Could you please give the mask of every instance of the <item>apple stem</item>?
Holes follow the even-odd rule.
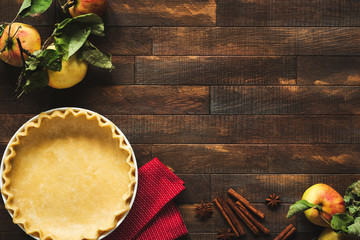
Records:
[[[16,37],[17,42],[19,46],[21,57],[23,64],[23,66],[26,66],[24,55],[23,55],[25,52],[23,48],[20,40],[19,37]]]
[[[321,208],[319,211],[319,209],[315,209],[318,210],[320,216],[327,224],[331,225],[332,224],[323,217],[323,213],[328,215],[331,216],[333,215],[325,211]]]
[[[65,4],[60,7],[64,10],[67,10],[71,7],[77,4],[77,0],[68,0]]]
[[[43,44],[41,48],[43,50],[48,47],[49,43],[49,41],[53,39],[55,31],[51,34],[51,35]]]
[[[25,77],[23,77],[25,70],[25,68],[22,68],[21,74],[19,75],[17,83],[17,86],[15,90],[15,95],[17,95],[18,91],[19,93],[20,88],[23,84],[23,78]],[[21,93],[16,97],[18,98],[22,95]]]

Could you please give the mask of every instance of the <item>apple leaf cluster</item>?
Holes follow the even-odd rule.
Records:
[[[26,81],[22,89],[27,93],[43,87],[47,86],[48,82],[47,74],[44,68],[46,68],[55,71],[60,71],[62,67],[62,54],[56,50],[52,49],[47,49],[43,51],[37,51],[27,59],[24,72],[22,76]]]
[[[332,215],[331,226],[334,231],[338,233],[343,233],[355,236],[360,237],[360,180],[348,186],[345,194],[344,199],[346,209],[346,213],[339,213]],[[298,201],[290,207],[287,216],[289,218],[299,213],[307,210],[313,208],[319,211],[319,215],[324,212],[320,205],[316,205],[309,202],[305,200]]]
[[[101,36],[104,36],[104,25],[102,19],[96,15],[91,13],[73,18],[68,18],[56,25],[53,35],[54,37],[54,43],[56,50],[50,49],[40,50],[33,56],[29,57],[25,64],[25,70],[23,76],[26,80],[23,90],[27,93],[46,86],[48,82],[48,79],[45,68],[54,71],[61,71],[62,60],[67,60],[77,52],[80,58],[95,66],[111,70],[114,68],[111,61],[111,57],[104,54],[87,40],[90,34]]]
[[[73,18],[68,18],[56,25],[56,30],[55,28],[54,34],[55,46],[58,51],[62,53],[65,60],[67,60],[74,54],[83,46],[90,34],[93,34],[99,36],[104,36],[104,25],[102,19],[95,14],[87,14],[85,15],[81,15],[77,17]]]
[[[101,18],[94,14],[90,13],[72,18],[67,18],[60,23],[56,24],[56,27],[52,35],[54,38],[54,43],[56,50],[50,49],[41,50],[29,57],[25,63],[25,68],[20,77],[22,83],[23,81],[23,91],[27,93],[46,86],[48,82],[48,77],[46,73],[46,68],[55,71],[61,71],[62,60],[67,60],[77,52],[79,58],[97,67],[107,69],[111,71],[114,67],[111,61],[111,56],[104,54],[88,41],[88,38],[91,34],[99,36],[104,36],[104,24]],[[53,0],[24,0],[18,14],[23,17],[29,16],[33,17],[45,12],[50,6]],[[4,29],[0,28],[0,37]]]

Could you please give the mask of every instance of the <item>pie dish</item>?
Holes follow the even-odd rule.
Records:
[[[90,240],[101,239],[118,226],[126,216],[134,200],[137,184],[137,169],[135,157],[132,148],[123,134],[114,124],[104,117],[89,110],[74,108],[61,108],[42,113],[30,120],[20,128],[10,141],[4,154],[2,166],[2,186],[1,190],[6,207],[13,218],[13,222],[17,224],[34,238],[44,240]]]

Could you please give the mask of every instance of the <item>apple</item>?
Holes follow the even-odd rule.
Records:
[[[320,226],[329,227],[328,221],[330,224],[333,215],[337,213],[345,213],[345,206],[343,198],[338,192],[331,187],[325,184],[320,183],[312,186],[305,191],[303,195],[302,199],[314,204],[322,206],[322,208],[324,211],[320,216],[319,212],[315,209],[309,209],[305,211],[305,215],[309,221],[315,224]],[[326,220],[324,222],[323,218]]]
[[[318,239],[319,240],[341,240],[352,239],[346,236],[342,234],[338,234],[335,232],[330,228],[325,228],[320,235]]]
[[[69,0],[67,4],[75,4],[69,8],[69,13],[70,13],[72,17],[74,17],[85,14],[92,13],[93,13],[101,17],[105,11],[106,5],[107,0]]]
[[[41,48],[41,40],[40,35],[36,29],[32,26],[22,23],[13,23],[10,28],[10,24],[6,26],[0,39],[0,50],[4,50],[0,55],[0,59],[9,64],[13,66],[19,67],[23,66],[20,50],[18,43],[16,39],[18,37],[20,40],[22,48],[28,51],[32,54],[33,53]],[[25,60],[28,58],[28,55],[24,53],[23,55]],[[9,32],[9,27],[10,29],[10,39],[8,34]]]
[[[50,87],[58,89],[70,88],[71,87],[82,81],[85,76],[87,72],[88,67],[88,63],[86,61],[80,60],[79,59],[76,54],[74,54],[67,60],[63,60],[62,63],[62,67],[61,71],[54,71],[47,69],[48,79],[49,79],[48,84]],[[55,49],[55,45],[52,45],[47,48],[50,49]]]

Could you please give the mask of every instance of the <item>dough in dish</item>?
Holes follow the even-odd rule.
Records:
[[[48,114],[43,112],[34,121],[28,122],[9,144],[8,154],[4,159],[4,168],[2,178],[3,183],[2,192],[6,200],[5,206],[13,215],[13,222],[22,226],[26,232],[43,240],[89,240],[98,239],[102,234],[115,228],[118,221],[128,212],[135,185],[135,168],[131,148],[126,143],[123,136],[116,129],[113,123],[105,120],[100,115],[83,110],[69,108],[63,111],[57,110]]]

